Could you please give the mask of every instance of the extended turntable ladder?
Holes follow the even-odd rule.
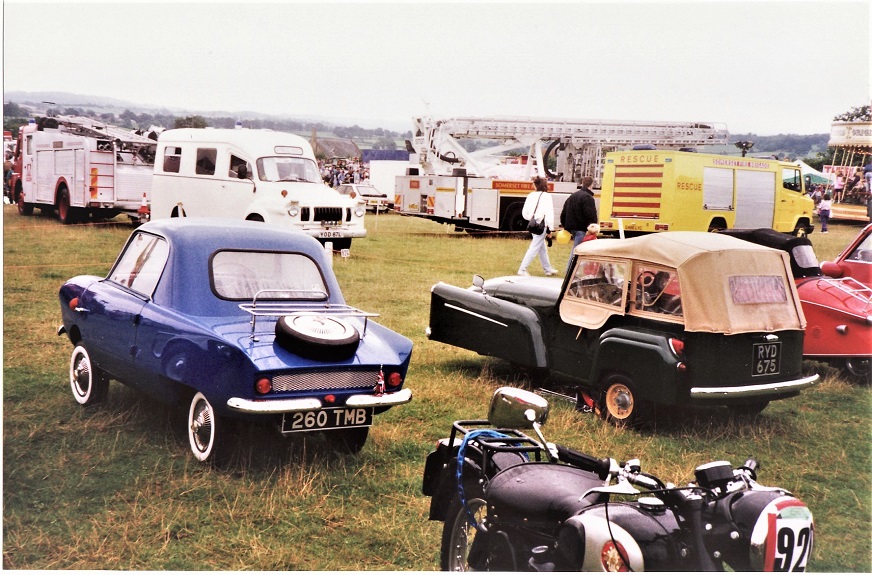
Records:
[[[729,135],[725,125],[711,122],[663,122],[505,117],[460,117],[441,119],[426,117],[414,119],[414,141],[411,145],[418,157],[424,173],[451,173],[454,167],[462,167],[481,174],[497,154],[521,147],[528,147],[535,166],[543,166],[543,144],[550,142],[559,144],[566,150],[567,164],[565,168],[567,178],[584,173],[594,174],[598,182],[602,169],[604,152],[648,144],[660,148],[678,149],[704,145],[722,145],[728,143]],[[494,146],[470,152],[458,142],[464,139],[493,140]]]
[[[534,138],[540,140],[558,140],[574,144],[598,142],[619,145],[651,144],[656,146],[685,147],[700,145],[727,144],[729,135],[725,125],[708,122],[665,122],[586,120],[567,120],[509,117],[457,117],[436,122],[437,128],[455,138],[504,139],[514,139],[524,142]]]

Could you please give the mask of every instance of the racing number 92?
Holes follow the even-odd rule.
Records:
[[[778,530],[776,538],[776,553],[773,565],[773,571],[780,572],[805,572],[812,541],[812,532],[810,527],[806,526],[796,531],[790,526],[783,526]],[[798,554],[795,561],[793,555]]]

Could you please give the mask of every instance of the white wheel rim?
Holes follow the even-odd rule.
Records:
[[[191,449],[197,459],[204,462],[210,455],[214,446],[215,436],[215,416],[211,405],[199,391],[194,397],[190,406],[188,422],[188,432]]]
[[[87,351],[81,346],[77,346],[72,353],[70,364],[70,376],[71,388],[74,396],[78,403],[83,404],[88,400],[93,389],[93,371]]]

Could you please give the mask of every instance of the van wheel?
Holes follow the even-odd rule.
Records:
[[[246,219],[247,221],[260,222],[264,222],[264,218],[261,215],[257,214],[250,214]]]
[[[805,237],[808,235],[807,232],[808,220],[800,220],[797,224],[794,230],[793,235],[797,237]]]

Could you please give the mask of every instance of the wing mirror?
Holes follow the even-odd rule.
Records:
[[[844,275],[844,271],[839,264],[835,262],[831,262],[827,261],[822,263],[820,267],[822,274],[835,278],[840,278]]]
[[[488,421],[497,428],[525,429],[533,429],[535,424],[543,425],[547,419],[549,406],[547,400],[532,392],[521,389],[509,387],[501,387],[494,392],[488,414]]]
[[[488,295],[484,288],[485,279],[479,274],[474,274],[472,281],[473,287],[477,289],[482,295]]]

